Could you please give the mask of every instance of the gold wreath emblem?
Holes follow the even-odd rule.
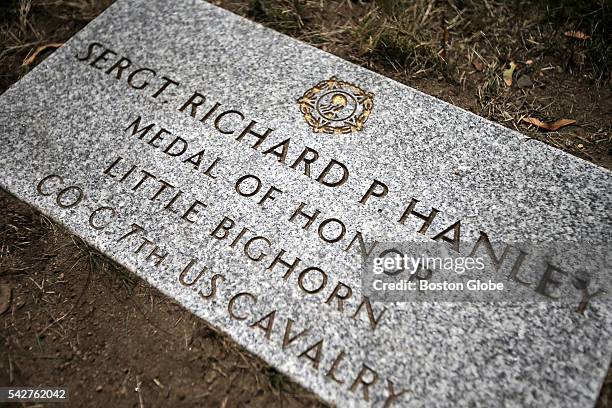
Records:
[[[357,86],[340,80],[332,76],[329,80],[320,82],[306,92],[298,101],[300,109],[306,121],[312,128],[315,133],[344,134],[361,131],[372,111],[374,95],[366,92]]]

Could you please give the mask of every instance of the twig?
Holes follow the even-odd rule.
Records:
[[[9,373],[9,385],[12,384],[13,384],[13,366],[11,356],[10,348],[9,346],[8,355]]]
[[[69,311],[59,318],[55,320],[45,327],[38,335],[38,338],[47,331],[51,327],[55,324],[59,322],[71,314],[74,310],[81,302],[89,286],[92,272],[94,266],[89,261],[89,267],[86,281],[83,289],[79,295],[76,302],[72,306]],[[77,260],[71,269],[75,267],[78,262]]]
[[[137,384],[136,391],[138,392],[139,402],[139,406],[140,408],[144,408],[144,403],[141,391],[141,387],[142,383],[140,380],[139,376],[137,374],[136,378]]]

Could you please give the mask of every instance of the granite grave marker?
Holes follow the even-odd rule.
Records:
[[[593,248],[609,248],[612,236],[612,173],[386,78],[201,1],[120,0],[0,97],[1,187],[40,209],[231,337],[328,401],[343,406],[593,406],[611,358],[612,309],[597,280],[578,280],[557,268],[544,269],[527,281],[521,251],[503,250],[518,242],[566,242]],[[489,263],[497,264],[499,278],[520,286],[534,296],[522,302],[378,302],[365,295],[361,287],[362,259],[369,257],[379,242],[436,242],[463,253],[479,250]],[[605,257],[593,266],[609,281],[609,265]],[[563,291],[563,302],[550,299]]]

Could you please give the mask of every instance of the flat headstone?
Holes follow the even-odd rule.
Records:
[[[612,309],[604,293],[588,299],[609,280],[609,259],[599,257],[612,238],[612,173],[398,83],[201,1],[120,0],[0,97],[0,186],[62,223],[85,240],[328,401],[344,406],[593,406],[610,361],[612,346]],[[378,243],[438,243],[467,254],[476,246],[490,266],[489,242],[499,260],[498,280],[527,292],[526,298],[499,296],[488,301],[408,298],[399,304],[367,296],[362,288],[362,261]],[[528,270],[532,255],[521,265],[521,245],[534,242],[564,245],[583,253],[589,248],[598,249],[561,267]],[[576,274],[586,265],[605,274],[582,279]],[[512,248],[501,258],[505,244]]]

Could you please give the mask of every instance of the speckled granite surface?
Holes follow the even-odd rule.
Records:
[[[328,401],[344,406],[444,407],[451,406],[593,406],[610,360],[612,324],[610,303],[594,299],[581,314],[571,303],[541,302],[507,304],[443,303],[370,304],[360,294],[359,230],[367,244],[374,241],[429,240],[460,219],[462,240],[473,242],[481,233],[504,242],[557,241],[609,245],[612,234],[612,177],[611,173],[385,78],[200,1],[120,0],[27,76],[0,97],[1,186],[57,220],[239,342]],[[318,118],[346,105],[358,114],[372,110],[361,131],[340,135],[313,132],[297,102],[315,84],[334,76],[374,95],[372,108],[357,99],[324,97]],[[439,211],[424,234],[417,233],[424,221],[411,215],[403,225],[397,221],[413,199],[419,200],[415,210],[427,215],[434,207]],[[375,179],[387,186],[389,194],[359,202]],[[291,167],[306,147],[319,155],[306,176],[303,162]],[[302,202],[304,213],[321,212],[307,230],[305,216],[290,217]],[[256,149],[257,135],[247,134],[236,140],[253,119],[252,130],[268,136]],[[196,91],[207,98],[200,106],[184,105]],[[347,167],[347,181],[339,183],[342,173],[337,161]],[[278,259],[291,263],[301,258],[292,271]],[[208,117],[204,115],[217,103],[221,104]]]

